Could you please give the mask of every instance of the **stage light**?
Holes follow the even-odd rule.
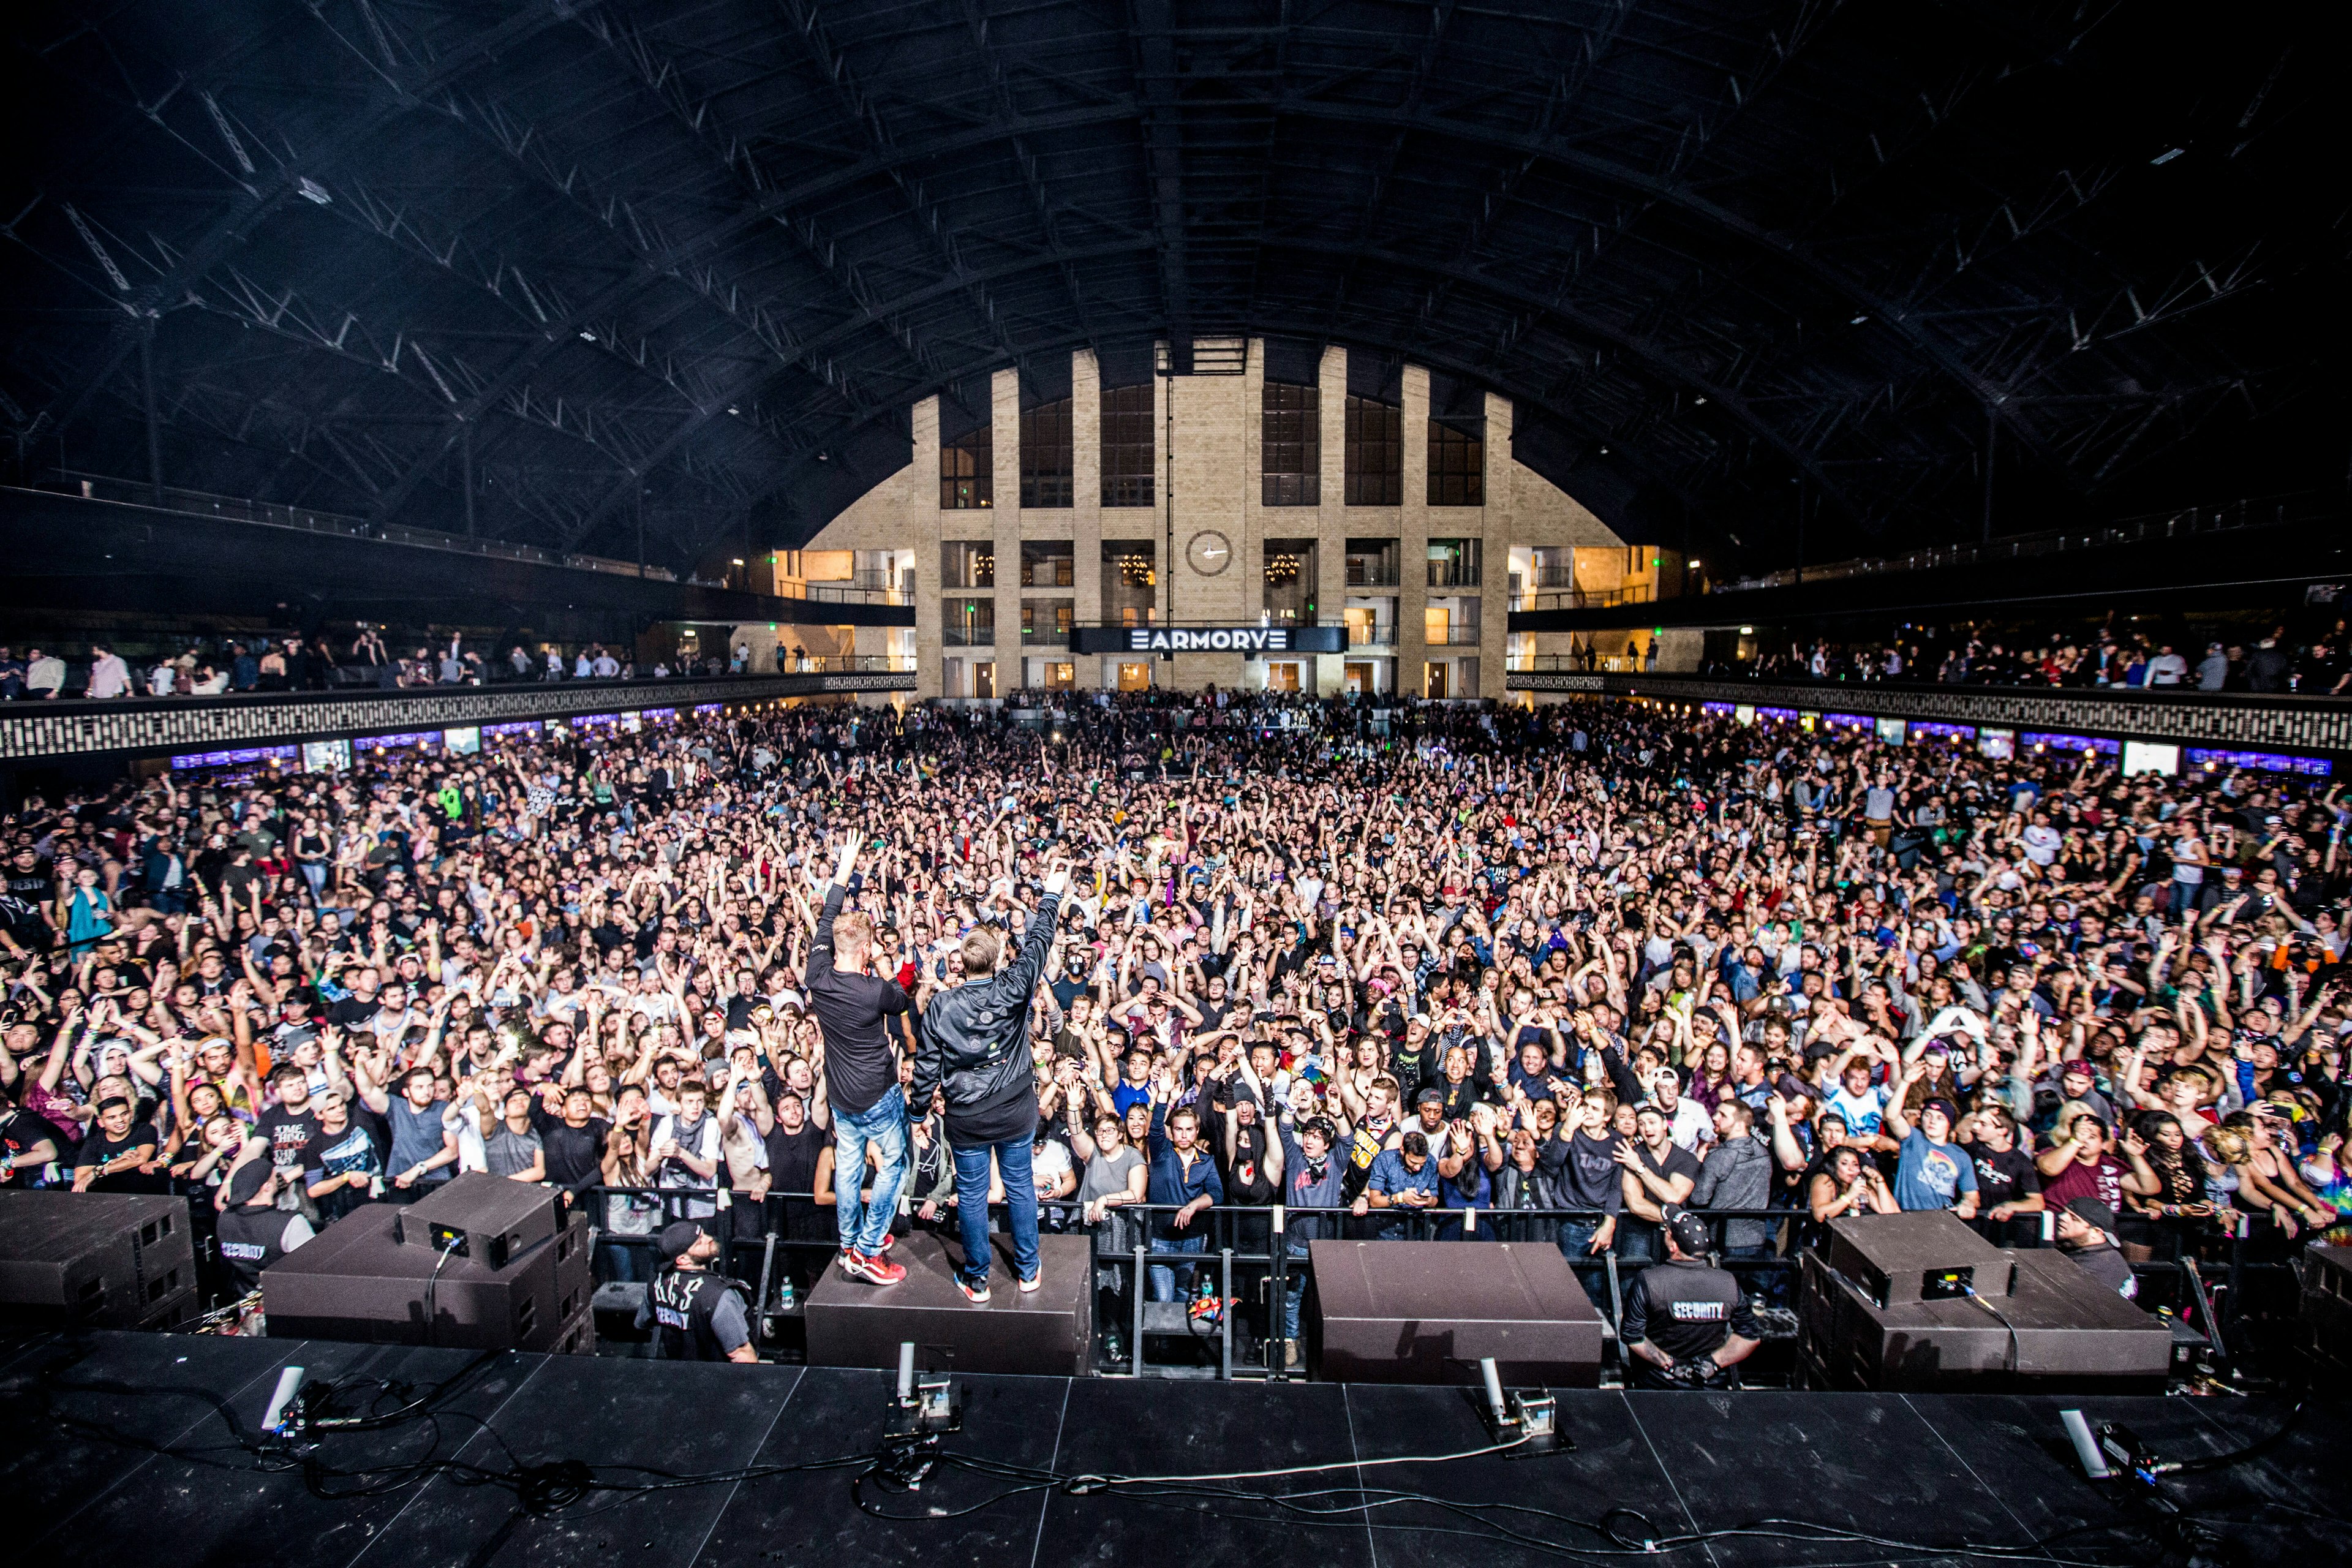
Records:
[[[1744,625],[1738,627],[1738,633],[1742,636],[1752,636],[1755,632],[1754,626]]]
[[[2161,166],[2183,155],[2184,149],[2174,146],[2150,160],[2151,166]]]
[[[577,335],[583,341],[593,343],[598,342],[597,335],[592,330],[582,329]]]
[[[1848,324],[1857,326],[1867,323],[1870,319],[1866,312],[1853,317]]]
[[[332,196],[322,185],[306,176],[299,178],[298,186],[299,194],[308,200],[317,205],[331,205]]]

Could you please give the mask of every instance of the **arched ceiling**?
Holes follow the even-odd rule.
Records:
[[[656,559],[688,564],[752,532],[763,545],[803,535],[899,458],[910,403],[973,374],[1087,346],[1269,331],[1409,357],[1510,395],[1568,486],[1631,532],[1701,541],[1758,564],[1787,559],[1801,512],[1815,554],[1977,532],[1990,440],[2002,528],[2344,483],[2344,182],[2313,173],[2340,143],[2302,10],[1794,0],[131,0],[16,13],[7,68],[16,156],[0,172],[0,406],[20,476],[148,474],[150,423],[169,483],[443,528],[462,526],[467,462],[485,532],[626,556],[641,513]]]

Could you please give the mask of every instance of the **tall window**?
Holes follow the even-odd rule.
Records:
[[[1073,506],[1074,457],[1071,399],[1066,398],[1021,412],[1020,420],[1021,504],[1024,508],[1069,508]]]
[[[1350,395],[1345,405],[1345,504],[1352,506],[1393,506],[1402,505],[1402,408],[1377,401]]]
[[[1154,398],[1152,386],[1148,383],[1140,385],[1107,389],[1101,394],[1101,504],[1106,507],[1149,507],[1154,503]]]
[[[943,510],[992,508],[992,426],[984,423],[962,436],[940,444],[940,506]]]
[[[1262,500],[1265,507],[1319,505],[1319,393],[1318,388],[1267,381],[1264,385],[1262,424]]]
[[[1432,417],[1428,423],[1428,505],[1433,506],[1479,506],[1484,504],[1483,478],[1484,453],[1483,421],[1451,421]]]
[[[941,582],[948,588],[992,588],[994,584],[994,543],[988,541],[943,541],[941,546]]]

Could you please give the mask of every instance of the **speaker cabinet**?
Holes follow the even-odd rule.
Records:
[[[0,1191],[0,1312],[23,1327],[167,1328],[194,1313],[197,1286],[188,1201],[182,1197],[44,1190]]]

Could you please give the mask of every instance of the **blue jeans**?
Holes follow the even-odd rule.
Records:
[[[1301,1338],[1301,1315],[1306,1270],[1310,1253],[1303,1247],[1293,1243],[1289,1247],[1289,1267],[1286,1269],[1284,1313],[1285,1338],[1295,1341]]]
[[[1176,1300],[1179,1281],[1180,1266],[1153,1264],[1147,1267],[1148,1300],[1161,1302]],[[1155,1238],[1151,1246],[1154,1251],[1205,1252],[1207,1238],[1203,1225],[1202,1234]],[[1190,1289],[1194,1271],[1191,1266],[1181,1266],[1182,1286]]]
[[[1033,1141],[1026,1134],[1015,1140],[952,1147],[961,1239],[965,1256],[964,1279],[975,1287],[985,1286],[990,1271],[988,1192],[992,1152],[1003,1182],[1016,1276],[1024,1279],[1036,1278],[1040,1266],[1037,1210],[1032,1163]]]
[[[908,1149],[907,1116],[904,1096],[894,1088],[866,1111],[854,1115],[834,1110],[835,1183],[839,1241],[843,1250],[873,1256],[888,1232],[906,1174]],[[869,1144],[876,1151],[879,1163],[870,1205],[861,1197]]]
[[[1748,1294],[1760,1298],[1769,1305],[1780,1305],[1786,1271],[1772,1268],[1741,1268],[1741,1264],[1774,1258],[1778,1255],[1773,1246],[1767,1243],[1738,1247],[1724,1247],[1719,1255],[1722,1263]]]
[[[1587,1250],[1599,1227],[1599,1222],[1564,1220],[1559,1223],[1559,1246],[1593,1304],[1606,1315],[1609,1308],[1605,1266],[1600,1262],[1601,1255]]]
[[[598,1242],[595,1251],[596,1272],[603,1279],[612,1282],[641,1282],[650,1280],[653,1271],[649,1254],[655,1249],[619,1243],[606,1239]]]

